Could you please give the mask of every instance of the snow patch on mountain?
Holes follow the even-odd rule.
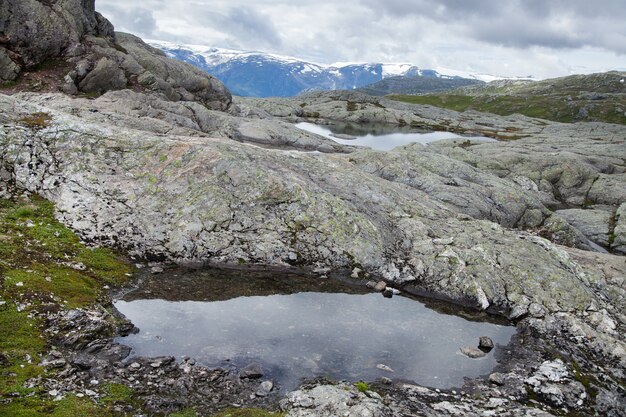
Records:
[[[192,44],[184,44],[154,40],[147,40],[150,45],[164,51],[169,57],[190,63],[219,78],[236,95],[264,97],[273,96],[293,96],[305,91],[340,89],[355,89],[378,82],[386,78],[401,76],[413,77],[417,76],[442,78],[446,79],[465,78],[487,81],[506,78],[482,74],[476,74],[444,68],[424,69],[409,63],[338,62],[331,64],[321,64],[283,55],[253,51],[243,51]]]

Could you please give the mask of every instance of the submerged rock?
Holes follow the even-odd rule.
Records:
[[[483,350],[470,346],[465,346],[460,348],[460,352],[462,353],[466,356],[473,359],[477,358],[481,358],[487,355],[486,354]]]
[[[257,379],[263,377],[264,373],[261,365],[257,363],[251,363],[242,369],[239,373],[239,378]]]

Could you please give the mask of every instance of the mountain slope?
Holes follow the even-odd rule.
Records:
[[[626,72],[612,72],[584,75],[577,75],[539,81],[500,80],[481,85],[474,85],[442,93],[419,95],[396,95],[389,98],[415,104],[428,104],[458,111],[473,110],[504,115],[519,113],[528,116],[563,122],[592,121],[626,124]]]
[[[485,84],[481,81],[473,79],[453,77],[442,77],[419,75],[413,76],[398,76],[390,77],[358,89],[360,91],[366,94],[377,96],[381,96],[389,94],[417,94],[446,91],[460,87],[477,84],[480,85]]]
[[[343,63],[331,65],[323,65],[304,61],[299,59],[272,54],[231,50],[192,45],[182,45],[158,41],[148,41],[151,45],[164,51],[169,57],[190,63],[219,79],[236,95],[258,97],[283,96],[294,96],[306,91],[323,90],[351,90],[370,85],[392,77],[407,76],[414,80],[420,80],[420,92],[439,91],[478,82],[479,76],[474,77],[470,75],[466,78],[455,75],[445,75],[433,70],[421,69],[411,64],[361,63]],[[402,92],[395,89],[389,92]]]

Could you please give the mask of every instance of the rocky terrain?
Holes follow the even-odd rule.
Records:
[[[139,380],[137,394],[148,413],[169,412],[195,406],[205,414],[222,409],[218,385],[233,382],[243,405],[279,406],[291,416],[351,414],[372,416],[411,415],[621,415],[625,406],[626,352],[625,330],[626,224],[626,129],[623,125],[599,123],[564,124],[516,115],[504,117],[469,111],[464,113],[345,92],[314,93],[291,99],[233,99],[220,82],[182,63],[171,61],[133,36],[117,33],[94,10],[93,1],[7,1],[0,8],[2,74],[8,94],[0,94],[0,197],[11,200],[25,192],[37,194],[54,203],[56,217],[88,244],[115,248],[138,259],[181,264],[251,264],[303,269],[315,276],[341,272],[356,279],[380,278],[408,292],[443,299],[513,320],[519,329],[496,373],[453,390],[436,391],[406,383],[378,384],[363,393],[350,385],[316,381],[281,398],[251,395],[260,387],[200,369],[168,359],[150,359],[120,366],[124,355],[101,350],[124,325],[113,323],[100,335],[98,348],[85,350],[95,335],[79,332],[103,317],[99,303],[85,307],[87,314],[62,311],[50,318],[61,334],[81,333],[72,343],[59,336],[50,360],[87,354],[87,359],[58,364],[81,381],[110,380],[123,385]],[[305,120],[331,124],[332,120],[383,123],[485,135],[503,140],[488,143],[452,138],[425,146],[414,144],[384,152],[345,146],[292,127],[292,122]],[[39,65],[49,59],[63,60],[58,78]],[[15,16],[46,34],[25,31]],[[47,87],[29,85],[34,79],[45,80]],[[137,377],[132,374],[141,368],[148,372]]]

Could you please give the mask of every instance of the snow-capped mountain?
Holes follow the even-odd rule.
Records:
[[[390,77],[406,76],[411,77],[434,77],[444,80],[453,80],[466,79],[481,81],[485,76],[490,81],[497,77],[468,74],[461,76],[452,72],[440,72],[429,69],[422,69],[410,63],[338,63],[327,65],[314,63],[290,57],[259,52],[241,51],[195,45],[186,45],[160,41],[147,41],[150,45],[164,51],[168,56],[191,64],[218,78],[236,95],[260,97],[281,96],[294,96],[306,91],[318,90],[355,89],[369,85]]]

